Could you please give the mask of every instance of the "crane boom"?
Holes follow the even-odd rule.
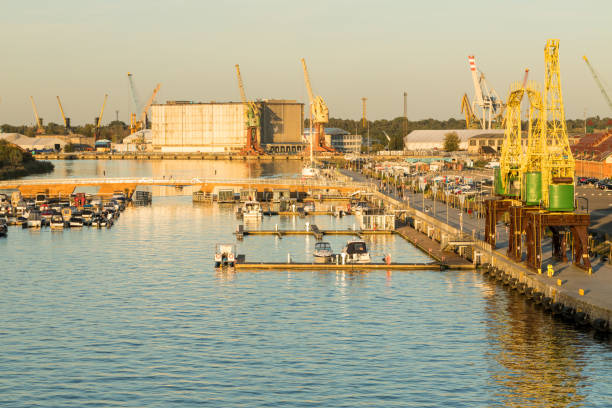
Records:
[[[155,97],[159,91],[160,87],[161,87],[161,83],[158,83],[152,94],[147,102],[144,107],[142,111],[140,120],[142,124],[142,129],[146,128],[146,119],[147,113],[151,106]]]
[[[468,98],[467,94],[464,94],[461,101],[461,112],[464,113],[466,122],[466,129],[471,129],[475,123],[479,123],[480,121],[476,116],[472,108]]]
[[[42,124],[38,114],[36,106],[32,95],[30,98],[33,109],[35,116],[37,126],[39,134],[40,132],[41,134],[44,130],[42,126]]]
[[[484,102],[483,97],[482,90],[479,77],[477,67],[476,69],[475,56],[468,56],[468,59],[473,80],[475,91],[475,95],[476,103],[482,106]]]
[[[67,120],[62,106],[61,101],[59,96],[56,96],[59,106],[60,110],[64,123],[65,127],[68,128]]]
[[[602,94],[607,102],[611,110],[612,108],[612,101],[606,91],[599,77],[587,58],[586,56],[582,56],[587,65],[592,75]]]
[[[241,100],[243,104],[247,104],[247,100],[241,75],[240,69],[238,64],[235,65],[236,70],[238,83],[240,91],[241,96]]]
[[[106,103],[108,96],[109,95],[105,94],[103,103],[98,121],[96,125],[97,130],[100,127]]]
[[[524,89],[527,83],[529,73],[529,69],[525,69],[524,77],[523,79],[522,86]]]
[[[303,59],[302,57],[301,61],[303,69],[305,81],[309,98],[309,99],[311,106],[314,102],[314,98],[308,72],[304,57]]]
[[[129,71],[127,75],[128,76],[128,80],[132,97],[132,98],[134,105],[134,112],[136,112],[139,110],[140,102],[139,104],[139,99],[134,82],[133,77],[133,76]]]

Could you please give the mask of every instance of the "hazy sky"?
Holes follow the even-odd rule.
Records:
[[[157,101],[175,100],[216,101],[238,101],[240,97],[233,64],[240,64],[248,98],[308,99],[299,58],[306,57],[314,90],[328,102],[331,117],[360,118],[362,97],[368,97],[368,119],[389,119],[403,115],[403,91],[408,92],[408,115],[410,119],[461,117],[458,104],[464,91],[472,98],[474,93],[467,58],[472,53],[490,83],[505,100],[510,82],[522,79],[524,68],[531,69],[530,79],[543,80],[543,49],[547,38],[559,38],[562,80],[567,118],[582,118],[585,108],[588,115],[612,116],[581,57],[585,53],[603,78],[612,82],[611,26],[612,0],[593,1],[491,0],[484,1],[332,0],[323,1],[259,0],[255,1],[157,0],[43,0],[15,1],[3,0],[0,29],[2,56],[0,80],[0,123],[35,123],[29,98],[33,94],[44,122],[62,122],[55,96],[60,95],[65,111],[75,125],[90,122],[99,114],[104,94],[110,94],[103,123],[114,120],[117,109],[121,120],[128,120],[128,71],[132,71],[141,100],[145,100],[158,82],[163,83]]]

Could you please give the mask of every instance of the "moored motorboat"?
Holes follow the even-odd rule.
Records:
[[[371,259],[369,254],[367,250],[367,246],[365,241],[361,240],[350,240],[347,244],[342,251],[341,255],[346,263],[370,263]]]
[[[50,228],[53,230],[63,230],[64,228],[65,223],[61,214],[55,214],[51,216],[50,224]]]
[[[76,216],[72,216],[69,223],[71,228],[79,228],[83,227],[83,219],[80,217]]]
[[[4,237],[7,236],[8,230],[7,224],[5,220],[4,219],[0,219],[0,237]]]
[[[242,214],[243,218],[260,218],[264,215],[260,203],[256,201],[246,201],[242,208]]]
[[[333,254],[331,246],[329,242],[315,242],[315,248],[313,254],[315,263],[329,263]]]

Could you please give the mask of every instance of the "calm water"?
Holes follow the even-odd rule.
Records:
[[[105,406],[290,406],[434,406],[457,407],[490,406],[543,407],[612,405],[612,347],[610,342],[571,328],[475,273],[450,271],[374,272],[259,272],[217,273],[211,268],[215,242],[235,242],[231,234],[238,223],[229,207],[193,205],[188,197],[155,198],[152,207],[126,209],[113,229],[54,232],[47,230],[36,232],[11,227],[8,239],[0,239],[2,278],[0,285],[0,407],[57,406],[67,407]],[[295,260],[310,260],[314,239],[305,237],[246,237],[238,250],[252,260],[285,260],[289,252]],[[369,242],[375,258],[389,251],[395,260],[424,262],[428,259],[406,242],[390,237],[379,237]],[[310,218],[272,217],[253,228],[303,228],[306,220],[322,227],[349,228],[354,220],[319,216]],[[132,163],[111,162],[122,175],[133,175]],[[349,237],[330,237],[335,252]]]

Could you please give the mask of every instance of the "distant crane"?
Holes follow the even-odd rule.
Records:
[[[64,122],[65,128],[67,133],[71,134],[72,132],[70,122],[70,118],[65,116],[65,114],[62,106],[61,101],[59,96],[56,96],[60,110]]]
[[[311,85],[305,60],[303,57],[301,61],[310,104],[310,111],[313,117],[315,129],[314,137],[315,137],[313,145],[315,151],[324,152],[334,152],[335,150],[331,147],[326,145],[325,138],[325,132],[324,125],[329,122],[329,111],[325,102],[321,96],[314,96]],[[312,128],[310,137],[313,137]]]
[[[611,110],[612,110],[612,101],[609,96],[604,87],[598,75],[590,63],[586,56],[582,56],[587,65],[594,79]]]
[[[138,124],[137,123],[137,114],[135,113],[139,111],[140,104],[139,99],[134,82],[133,74],[129,72],[127,73],[129,88],[129,92],[132,98],[132,101],[134,105],[134,109],[130,112],[130,132],[131,134],[135,133],[138,129],[137,128]]]
[[[255,102],[251,102],[247,100],[241,75],[240,69],[238,63],[235,66],[238,84],[241,96],[241,100],[244,107],[245,123],[247,131],[245,147],[243,149],[241,153],[244,154],[263,154],[264,152],[258,141],[258,131],[260,127],[260,117],[261,113],[259,108]]]
[[[100,128],[104,111],[108,96],[109,95],[105,94],[103,103],[99,117],[95,118],[94,129],[94,137],[96,141],[99,138]]]
[[[472,105],[472,109],[474,112],[476,106],[481,107],[480,124],[483,129],[491,129],[492,123],[494,121],[499,122],[502,116],[502,112],[504,108],[504,103],[493,88],[490,88],[483,73],[477,69],[474,56],[468,56],[469,63],[475,91],[474,101]]]
[[[466,125],[466,129],[478,129],[480,121],[474,112],[471,105],[467,94],[464,94],[461,100],[461,111],[465,116]]]
[[[36,133],[39,134],[44,134],[45,130],[43,126],[43,119],[39,117],[36,106],[34,100],[32,96],[30,96],[30,98],[34,113],[37,127],[37,129]]]

